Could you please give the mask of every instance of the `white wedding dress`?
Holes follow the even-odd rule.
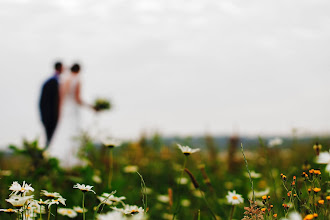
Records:
[[[59,161],[61,166],[66,168],[70,168],[77,165],[81,165],[82,162],[78,159],[77,155],[79,148],[79,140],[78,138],[80,130],[80,126],[79,124],[80,118],[79,105],[75,98],[75,92],[79,83],[79,75],[77,74],[68,73],[61,76],[60,83],[61,95],[62,103],[60,111],[60,115],[57,127],[52,141],[48,150],[48,154],[52,157],[56,157]]]

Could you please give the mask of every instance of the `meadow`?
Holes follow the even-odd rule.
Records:
[[[330,219],[329,173],[329,153],[330,137],[319,137],[302,139],[295,137],[283,139],[270,139],[260,137],[258,142],[247,144],[238,137],[231,137],[221,146],[210,136],[206,136],[197,144],[190,138],[180,138],[166,141],[159,134],[148,138],[144,136],[133,142],[120,142],[113,140],[102,141],[94,139],[84,132],[77,140],[81,146],[79,156],[83,162],[81,166],[68,169],[61,167],[57,159],[47,157],[37,141],[22,141],[21,146],[9,146],[10,151],[0,152],[0,219],[108,219],[190,219]],[[13,196],[18,200],[28,197],[22,204],[16,204],[8,199]]]

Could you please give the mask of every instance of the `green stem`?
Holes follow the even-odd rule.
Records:
[[[251,187],[253,195],[253,201],[255,204],[255,196],[253,183],[250,171],[248,167],[248,163],[244,153],[243,145],[241,142],[241,152],[242,152],[246,167],[247,170],[249,175],[249,179],[251,184]]]
[[[204,193],[199,189],[200,193],[201,195],[202,193],[202,196],[209,210],[212,215],[212,217],[216,220],[217,219],[216,216],[212,210],[206,198]]]
[[[186,169],[187,156],[185,156],[184,163],[183,162],[183,167],[180,178],[179,177],[178,188],[178,196],[177,205],[175,209],[175,213],[174,211],[172,220],[174,220],[176,215],[179,210],[180,206],[181,190],[180,191],[181,187],[181,182],[183,175],[185,167]]]
[[[108,185],[109,189],[111,189],[111,185],[113,172],[113,152],[112,148],[109,148],[109,174]]]
[[[50,208],[52,207],[48,208],[48,220],[50,220],[50,212],[51,214]]]
[[[57,220],[57,212],[58,206],[59,205],[55,204],[55,220]]]
[[[235,206],[236,205],[232,205],[231,213],[230,216],[230,220],[232,220],[233,214],[234,214]]]
[[[84,206],[85,196],[85,192],[83,192],[83,198],[82,202],[83,216],[83,220],[85,220],[85,210]]]
[[[42,220],[42,216],[41,211],[42,209],[40,204],[40,211],[39,216],[40,214],[40,220]]]

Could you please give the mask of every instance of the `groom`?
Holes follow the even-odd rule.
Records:
[[[57,125],[59,114],[59,76],[63,71],[63,66],[61,62],[56,62],[54,66],[55,72],[53,76],[46,80],[42,87],[42,89],[39,103],[39,107],[41,118],[46,134],[47,139],[46,144],[46,148],[48,147]]]

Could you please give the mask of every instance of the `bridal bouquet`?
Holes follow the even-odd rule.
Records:
[[[111,107],[111,105],[109,101],[105,99],[101,98],[97,98],[94,103],[94,108],[96,111],[100,111],[109,110]]]

